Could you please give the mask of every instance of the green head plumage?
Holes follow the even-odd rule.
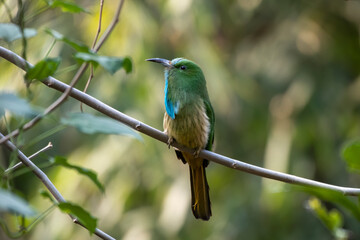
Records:
[[[196,63],[187,59],[183,58],[176,58],[172,60],[168,60],[160,58],[152,58],[146,60],[162,64],[165,68],[165,106],[167,112],[171,118],[175,119],[175,116],[178,112],[180,107],[191,101],[193,101],[200,97],[201,98],[206,101],[209,99],[206,87],[206,83],[205,78],[201,69]]]

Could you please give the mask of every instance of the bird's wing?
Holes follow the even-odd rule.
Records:
[[[207,117],[209,118],[210,126],[210,130],[207,144],[205,148],[207,150],[211,151],[212,149],[213,144],[214,140],[214,131],[215,119],[215,115],[212,107],[210,101],[204,100],[204,102],[206,110]]]

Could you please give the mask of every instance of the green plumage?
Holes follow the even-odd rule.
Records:
[[[206,86],[206,82],[202,71],[197,64],[189,60],[181,58],[177,58],[170,61],[164,59],[155,58],[147,60],[159,63],[165,66],[165,113],[163,125],[165,132],[169,137],[170,142],[174,140],[185,146],[195,149],[195,154],[191,154],[176,150],[177,157],[185,163],[189,163],[192,200],[192,210],[195,217],[205,220],[209,219],[211,215],[209,189],[206,177],[205,168],[208,164],[208,160],[204,159],[198,157],[198,153],[203,149],[211,150],[214,138],[214,128],[215,116],[209,98]]]

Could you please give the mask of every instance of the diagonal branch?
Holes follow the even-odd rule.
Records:
[[[287,183],[305,186],[316,187],[335,191],[343,193],[344,195],[359,196],[360,194],[360,188],[355,188],[343,187],[320,182],[284,173],[271,170],[246,163],[206,150],[202,150],[199,155],[199,156],[222,165],[245,172],[255,175]],[[70,92],[70,96],[76,99],[94,109],[106,115],[127,125],[132,128],[164,143],[168,144],[168,138],[166,134],[121,112],[93,97],[76,89],[72,88]],[[0,46],[0,56],[17,66],[24,69],[26,61],[16,54]],[[42,82],[47,86],[62,92],[64,92],[70,88],[70,86],[52,77],[48,77]],[[194,151],[175,142],[170,145],[184,151],[192,153]]]
[[[10,141],[8,139],[4,144],[12,151],[17,153],[19,160],[31,170],[42,182],[45,186],[59,203],[67,201],[64,198],[44,172],[39,168]],[[99,229],[96,228],[94,233],[98,236],[103,239],[109,240],[113,240],[115,239]],[[76,218],[70,215],[68,215],[72,218],[73,222],[85,228]],[[4,139],[4,135],[0,133],[0,139]]]

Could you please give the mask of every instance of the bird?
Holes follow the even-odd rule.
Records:
[[[163,122],[164,133],[168,134],[168,147],[175,141],[180,144],[189,148],[194,149],[194,153],[185,152],[175,149],[176,157],[184,163],[189,165],[190,176],[192,212],[196,219],[209,220],[212,214],[211,207],[208,182],[207,181],[205,168],[209,165],[209,161],[198,156],[202,148],[211,151],[214,143],[214,134],[215,114],[209,98],[204,75],[200,67],[192,61],[184,58],[177,58],[170,60],[159,58],[151,58],[145,60],[161,64],[165,67],[165,88],[164,92],[165,112]]]

